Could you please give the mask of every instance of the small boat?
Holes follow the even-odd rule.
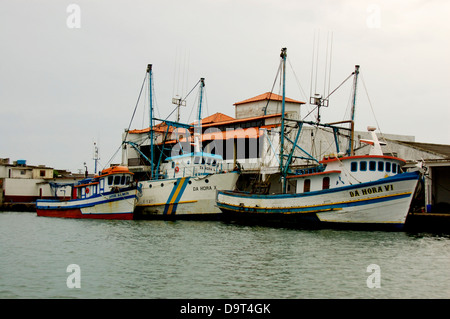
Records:
[[[359,140],[371,146],[368,155],[355,155],[352,148],[353,126],[353,115],[352,120],[344,122],[351,124],[351,128],[344,128],[351,132],[349,151],[340,153],[337,141],[337,131],[342,128],[337,125],[293,120],[298,129],[295,141],[297,141],[303,124],[323,126],[333,130],[338,151],[320,161],[305,152],[308,160],[316,161],[315,166],[294,170],[289,165],[296,148],[303,150],[294,141],[290,154],[284,154],[281,150],[280,161],[281,191],[260,193],[236,191],[218,191],[216,200],[218,206],[223,212],[226,220],[274,224],[291,225],[302,227],[321,226],[379,229],[403,229],[417,184],[423,172],[419,169],[403,173],[402,166],[407,162],[397,157],[384,155],[374,127],[368,128],[373,140]],[[284,88],[283,90],[283,107],[281,123],[280,144],[284,142]],[[356,91],[356,80],[360,66],[355,67],[354,93]],[[281,56],[284,64],[286,59],[286,49],[283,49]],[[287,192],[287,183],[291,188]]]
[[[127,167],[121,166],[114,166],[103,170],[97,175],[92,178],[86,178],[75,184],[67,184],[51,185],[54,187],[70,187],[70,199],[66,200],[62,199],[40,199],[36,201],[37,216],[72,218],[103,219],[108,219],[129,220],[133,219],[134,209],[136,204],[137,192],[137,188],[133,180],[133,173],[129,171]]]

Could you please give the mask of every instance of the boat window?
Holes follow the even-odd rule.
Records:
[[[392,171],[393,173],[397,173],[397,164],[393,163],[392,166]]]
[[[386,162],[386,172],[390,172],[391,170],[391,163],[390,162]]]
[[[362,171],[366,171],[367,169],[367,162],[365,161],[361,161],[360,164],[360,170]]]
[[[125,183],[125,175],[122,175],[121,180],[121,184],[124,185]]]
[[[116,185],[120,184],[120,176],[115,176],[114,179],[114,184]]]
[[[200,157],[195,157],[194,160],[194,164],[199,164],[200,162]]]
[[[112,185],[113,183],[113,176],[108,176],[108,185]]]
[[[304,190],[303,190],[306,194],[306,192],[310,192],[310,188],[311,180],[309,179],[305,179],[304,184]]]
[[[375,171],[376,169],[376,162],[374,161],[370,161],[369,164],[369,170],[371,171]]]
[[[323,181],[322,189],[329,189],[330,185],[330,179],[329,177],[325,177],[324,176]]]
[[[378,163],[378,171],[384,171],[384,162],[380,161]]]
[[[175,166],[175,162],[172,162],[172,168],[176,167]]]
[[[126,179],[126,183],[127,185],[130,184],[131,179],[130,176],[127,176]]]
[[[211,158],[208,158],[206,163],[209,165],[211,164]]]
[[[352,172],[356,172],[357,170],[357,162],[351,162],[351,170]]]
[[[216,166],[216,160],[213,160],[212,163],[213,166]]]
[[[204,158],[202,158],[202,164],[205,164],[206,163]]]

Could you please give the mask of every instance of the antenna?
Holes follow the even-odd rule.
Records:
[[[333,34],[329,31],[326,38],[327,44],[326,43],[325,63],[323,85],[323,90],[322,94],[318,92],[319,90],[317,85],[319,69],[319,51],[320,33],[321,32],[317,31],[317,41],[316,38],[316,32],[314,33],[313,44],[313,54],[311,76],[310,96],[310,100],[309,104],[317,106],[317,123],[321,122],[320,121],[320,107],[328,107],[329,103],[329,98],[331,70],[331,62],[332,44]],[[313,77],[314,79],[314,94],[313,91]]]
[[[97,173],[97,164],[100,159],[99,156],[99,150],[97,145],[95,141],[94,143],[94,153],[93,155],[94,165],[95,163],[94,168],[94,173]]]
[[[174,72],[174,76],[173,95],[175,96],[172,100],[172,104],[177,105],[177,117],[176,121],[179,122],[180,120],[180,106],[186,106],[186,101],[179,96],[185,95],[185,84],[186,86],[188,81],[189,67],[189,53],[186,48],[184,51],[184,57],[181,56],[182,52],[181,53],[182,49],[180,49],[180,53],[178,55],[178,49],[176,52]],[[180,80],[181,82],[181,93],[180,90]],[[176,89],[175,88],[175,82],[177,82]]]
[[[177,106],[177,122],[181,121],[180,120],[180,106],[186,106],[186,100],[184,100],[177,95],[176,94],[176,98],[172,98],[172,104],[178,105]]]

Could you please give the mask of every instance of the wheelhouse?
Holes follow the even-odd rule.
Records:
[[[221,172],[223,168],[223,158],[219,155],[201,152],[197,152],[193,153],[185,154],[167,158],[163,170],[165,178],[177,178],[187,176],[195,176],[206,175]]]
[[[81,181],[73,187],[72,199],[80,199],[87,198],[108,192],[115,191],[130,187],[133,181],[133,173],[129,171],[127,167],[121,166],[114,166],[103,170],[97,175],[92,178],[87,178]]]
[[[381,155],[365,155],[363,156],[351,156],[339,158],[334,156],[326,157],[320,162],[322,169],[310,170],[311,172],[305,170],[302,174],[290,176],[287,178],[296,180],[296,193],[302,193],[330,189],[343,186],[372,181],[381,179],[396,175],[403,172],[401,167],[405,164],[405,161],[399,158]]]

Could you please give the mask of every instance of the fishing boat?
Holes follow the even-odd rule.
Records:
[[[51,185],[54,189],[61,188],[70,188],[70,199],[40,199],[36,201],[37,216],[72,218],[103,219],[108,219],[129,220],[133,219],[134,210],[136,203],[136,198],[137,189],[133,179],[133,174],[125,166],[113,166],[103,170],[97,175],[91,178],[86,178],[74,184],[55,184]]]
[[[150,171],[138,179],[138,199],[135,212],[135,218],[146,219],[214,219],[221,215],[221,210],[217,207],[215,199],[217,190],[234,190],[239,176],[239,171],[225,165],[222,156],[203,151],[201,145],[202,134],[201,121],[203,92],[205,84],[203,77],[198,83],[199,87],[199,97],[197,122],[192,125],[173,121],[156,119],[153,115],[152,90],[152,65],[148,65],[147,70],[150,92],[150,126],[148,130],[149,153],[145,154],[137,144],[124,138],[123,143],[133,148],[147,163]],[[171,137],[174,130],[182,130],[186,132],[181,140],[177,140],[177,145],[184,145],[184,147],[173,147]],[[159,120],[165,128],[162,132],[161,126],[155,126],[155,120]],[[123,155],[123,164],[127,163],[127,156]]]
[[[323,226],[375,229],[402,229],[405,223],[413,196],[422,172],[418,169],[410,172],[403,172],[402,167],[406,162],[398,157],[384,155],[374,127],[367,128],[372,136],[371,140],[359,140],[371,147],[369,154],[355,156],[350,139],[348,152],[340,152],[336,133],[343,128],[337,124],[350,123],[352,127],[344,129],[350,132],[350,138],[353,139],[353,114],[352,120],[326,124],[315,122],[289,120],[284,118],[284,102],[285,90],[283,82],[283,101],[280,137],[280,150],[279,169],[281,180],[281,192],[267,192],[262,194],[238,191],[217,191],[217,206],[223,211],[226,220],[300,226],[298,227]],[[319,161],[296,144],[302,128],[304,124],[327,127],[335,134],[337,151],[332,155],[325,157]],[[294,140],[288,139],[293,145],[289,154],[283,154],[285,135],[284,121],[296,123],[297,134]],[[305,154],[305,158],[316,162],[314,166],[293,170],[290,165],[295,149],[300,150]],[[282,71],[285,72],[285,64],[287,53],[284,47],[281,56]],[[360,66],[356,66],[354,73],[354,94],[356,94],[356,84]],[[318,100],[318,106],[323,105],[323,101]],[[287,184],[292,186],[288,193]]]

